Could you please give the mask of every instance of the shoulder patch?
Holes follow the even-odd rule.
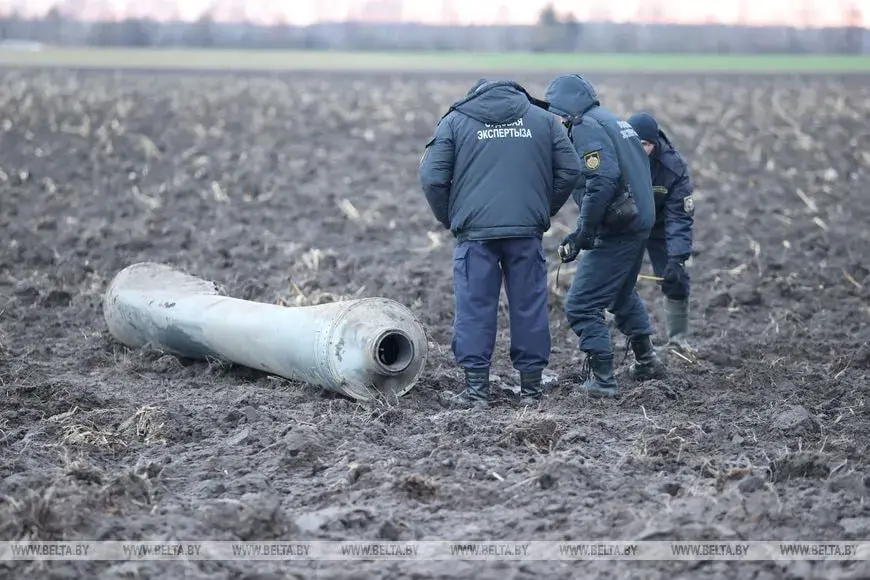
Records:
[[[600,166],[601,162],[600,154],[599,150],[585,154],[583,160],[584,160],[584,164],[588,169],[593,171],[597,170]]]
[[[683,208],[686,213],[690,215],[694,214],[695,207],[694,200],[692,195],[687,195],[683,200]]]

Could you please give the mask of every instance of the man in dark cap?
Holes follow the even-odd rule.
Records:
[[[560,249],[563,262],[571,262],[579,256],[579,264],[566,300],[566,314],[570,325],[579,338],[580,349],[586,353],[586,378],[581,388],[590,394],[614,397],[620,394],[613,373],[613,354],[610,332],[605,320],[605,309],[613,313],[617,328],[628,338],[635,357],[630,374],[638,380],[664,377],[665,368],[652,346],[651,337],[653,331],[646,307],[636,290],[636,283],[643,261],[647,239],[655,218],[652,186],[647,162],[639,138],[632,127],[601,106],[594,87],[581,75],[561,75],[549,84],[545,97],[550,111],[562,117],[576,150],[583,161],[583,177],[575,194],[575,200],[580,208],[577,229],[565,239]]]
[[[629,118],[629,122],[638,134],[649,159],[656,210],[656,219],[647,246],[648,254],[655,274],[665,279],[660,283],[665,299],[665,314],[668,339],[671,344],[687,350],[693,349],[688,342],[689,332],[689,300],[691,285],[690,276],[685,267],[686,262],[692,255],[694,215],[693,185],[686,161],[674,146],[653,116],[647,113],[638,113]]]
[[[421,159],[418,176],[434,217],[457,239],[452,263],[456,305],[452,349],[457,362],[465,371],[465,401],[482,407],[488,403],[490,364],[496,338],[500,291],[503,278],[509,305],[512,363],[520,375],[522,402],[532,404],[541,399],[542,370],[548,365],[551,345],[548,315],[547,261],[542,246],[542,234],[550,228],[550,220],[566,202],[581,175],[580,160],[555,117],[536,105],[523,87],[512,81],[491,81],[481,80],[442,117]]]

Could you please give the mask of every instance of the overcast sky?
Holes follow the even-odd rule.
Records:
[[[343,20],[360,13],[366,0],[84,0],[67,0],[75,3],[89,19],[107,8],[119,16],[131,14],[161,18],[176,14],[186,19],[194,19],[211,5],[216,6],[219,15],[239,16],[245,13],[250,20],[267,21],[281,18],[292,23],[306,24],[320,19]],[[664,6],[669,20],[687,22],[703,22],[709,19],[724,23],[736,23],[741,17],[741,5],[750,24],[788,24],[801,25],[805,13],[811,11],[816,22],[821,26],[842,24],[847,4],[853,2],[863,11],[863,25],[870,27],[870,0],[655,0]],[[369,0],[382,3],[381,11],[392,12],[386,5],[395,3],[402,4],[402,19],[435,23],[444,22],[445,4],[450,3],[459,23],[490,23],[497,22],[528,23],[534,21],[547,0]],[[609,10],[612,19],[632,21],[638,13],[640,0],[554,0],[557,11],[572,12],[581,19],[602,15],[602,10]],[[16,7],[25,12],[44,13],[56,0],[0,0],[0,5]]]

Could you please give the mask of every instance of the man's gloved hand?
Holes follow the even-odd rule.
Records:
[[[683,299],[687,297],[690,280],[689,275],[684,266],[686,259],[685,257],[669,258],[663,274],[662,290],[666,295],[675,299]]]
[[[558,249],[559,255],[563,263],[569,263],[575,260],[579,254],[581,250],[588,250],[594,248],[595,236],[582,230],[574,232],[565,238],[563,242]]]
[[[594,248],[595,244],[596,236],[591,229],[582,229],[579,233],[579,238],[578,236],[580,250],[590,250]]]
[[[569,263],[575,260],[580,251],[576,233],[572,233],[564,239],[562,243],[558,248],[558,253],[562,263]]]

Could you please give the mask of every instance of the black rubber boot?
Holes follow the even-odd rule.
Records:
[[[529,406],[536,405],[543,398],[542,382],[542,371],[535,371],[531,372],[520,372],[520,404]]]
[[[665,300],[665,316],[669,345],[674,346],[685,352],[694,354],[698,351],[696,349],[689,340],[689,305],[688,300],[673,300],[667,297]]]
[[[630,371],[630,376],[634,379],[640,381],[665,378],[666,372],[665,366],[654,349],[652,342],[649,335],[639,335],[631,338],[630,344],[635,356],[635,361],[632,365]]]
[[[589,395],[603,397],[619,397],[619,389],[613,374],[613,355],[597,355],[591,354],[587,356],[585,363],[586,371],[586,378],[580,389]]]
[[[470,406],[484,408],[488,406],[490,389],[489,369],[465,369],[465,390],[463,397],[466,406]]]
[[[688,311],[688,300],[674,300],[666,297],[665,302],[665,318],[669,342],[674,343],[678,343],[688,337],[688,324],[689,320]]]

